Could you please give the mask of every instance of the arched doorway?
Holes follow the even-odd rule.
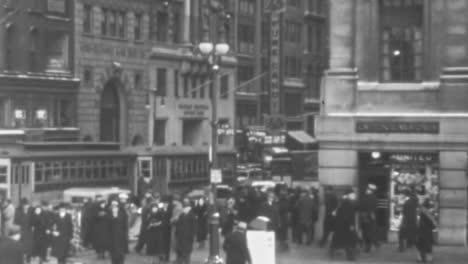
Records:
[[[100,141],[104,141],[119,142],[120,138],[120,102],[118,92],[118,88],[115,82],[109,81],[105,86],[103,90],[101,95],[100,118]]]

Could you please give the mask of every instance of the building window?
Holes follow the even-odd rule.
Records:
[[[228,99],[229,95],[229,75],[222,75],[220,78],[220,98],[224,99]]]
[[[173,15],[173,28],[172,32],[173,36],[173,42],[176,43],[180,43],[181,41],[181,35],[183,31],[182,28],[182,20],[181,22],[182,17],[180,13],[181,12],[174,12]]]
[[[312,24],[308,24],[307,27],[307,50],[311,53],[317,56],[318,55],[322,54],[322,42],[324,38],[323,34],[324,30],[323,31],[324,24],[320,23],[314,23]]]
[[[101,29],[101,35],[106,36],[108,33],[107,27],[108,23],[108,17],[109,13],[108,13],[107,9],[104,8],[100,11],[102,12]]]
[[[250,65],[240,65],[242,66],[238,66],[237,73],[238,86],[239,85],[243,87],[239,91],[246,92],[254,92],[250,89],[252,89],[255,87],[252,85],[244,85],[244,83],[248,82],[254,78],[254,67]]]
[[[69,37],[68,32],[62,31],[48,31],[46,34],[46,44],[47,50],[45,55],[47,63],[47,71],[69,71]]]
[[[189,77],[188,75],[184,75],[183,78],[183,95],[186,99],[189,95],[188,95],[189,93]]]
[[[302,112],[302,95],[299,93],[285,93],[284,99],[284,103],[285,115],[288,116],[296,116],[301,114]]]
[[[239,3],[239,12],[241,15],[248,16],[254,16],[255,10],[255,5],[254,0],[240,0]]]
[[[232,139],[231,131],[232,127],[227,119],[220,119],[218,123],[218,144],[221,145],[229,145],[230,141],[231,137]]]
[[[167,37],[168,33],[169,19],[168,13],[163,11],[158,11],[160,12],[157,12],[156,34],[156,39],[157,41],[166,42],[168,38]]]
[[[109,30],[109,36],[116,36],[117,30],[117,12],[115,11],[108,11],[109,13],[109,26],[108,24]]]
[[[158,68],[157,71],[157,77],[156,75],[157,81],[157,87],[158,95],[161,96],[166,96],[167,92],[167,70],[164,68]]]
[[[134,39],[137,40],[141,40],[142,38],[142,14],[135,14],[134,29]]]
[[[88,87],[92,87],[93,83],[93,71],[92,67],[88,66],[85,66],[83,72],[83,82],[84,86]]]
[[[207,83],[207,78],[204,76],[202,76],[200,80],[200,98],[205,98],[205,89],[207,84],[206,81]]]
[[[142,89],[143,84],[142,79],[143,79],[143,75],[142,71],[139,70],[135,72],[134,77],[134,88],[137,89]]]
[[[300,78],[302,75],[302,62],[301,58],[292,56],[286,56],[284,62],[285,60],[284,70],[285,76],[288,77]]]
[[[7,23],[7,27],[5,33],[5,41],[4,39],[5,47],[5,56],[4,60],[6,70],[12,70],[13,66],[13,53],[12,55],[14,48],[14,30],[12,25]]]
[[[381,80],[384,82],[401,82],[422,81],[423,51],[423,6],[422,1],[403,1],[387,0],[381,1],[380,12],[381,37],[380,42],[381,59],[380,63],[381,71]]]
[[[53,113],[54,114],[53,119],[54,117],[53,123],[55,127],[70,127],[72,126],[74,122],[73,118],[75,117],[73,116],[74,110],[74,106],[73,102],[69,99],[56,99],[55,101],[55,105]]]
[[[179,72],[178,70],[174,70],[174,97],[179,97]]]
[[[192,76],[192,83],[191,94],[192,98],[196,98],[197,96],[198,87],[197,86],[197,78],[196,76]]]
[[[154,125],[154,144],[157,145],[165,145],[165,141],[166,124],[166,120],[155,120]]]
[[[301,34],[302,36],[301,27],[302,25],[299,23],[291,21],[286,21],[286,31],[285,35],[286,41],[299,44],[301,41]]]
[[[252,25],[247,25],[241,24],[238,26],[239,52],[244,53],[254,53],[254,26]]]
[[[37,72],[38,70],[38,58],[37,60],[38,52],[38,30],[35,28],[33,28],[30,33],[30,38],[29,57],[29,70],[32,72]]]
[[[291,6],[299,8],[301,7],[301,1],[303,0],[288,0],[288,5]]]
[[[201,140],[203,136],[203,121],[198,119],[193,119],[188,120],[183,120],[182,125],[183,125],[182,132],[183,130],[182,137],[182,144],[185,145],[201,145]]]
[[[126,13],[124,12],[118,12],[117,15],[117,27],[118,37],[121,38],[125,38],[125,33],[126,17]]]
[[[83,32],[92,34],[92,23],[93,19],[92,6],[90,5],[85,4],[83,7]]]
[[[308,10],[310,13],[321,14],[323,11],[323,4],[324,4],[323,0],[308,0]]]

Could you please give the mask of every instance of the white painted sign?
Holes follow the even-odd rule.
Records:
[[[270,231],[258,231],[248,230],[246,236],[247,234],[247,243],[248,247],[251,257],[251,264],[262,264],[269,263],[273,264],[276,263],[275,248],[275,233]]]
[[[210,182],[213,183],[222,183],[222,171],[219,169],[211,169],[210,172]]]

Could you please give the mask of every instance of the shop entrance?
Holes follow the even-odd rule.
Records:
[[[375,184],[377,188],[376,193],[378,200],[378,205],[376,213],[376,218],[379,236],[382,241],[395,241],[401,218],[401,213],[404,201],[404,189],[415,192],[421,204],[426,199],[430,199],[435,206],[433,211],[435,219],[437,219],[438,209],[438,155],[435,153],[400,153],[378,152],[364,152],[359,154],[359,190],[360,196],[364,194],[368,184]]]

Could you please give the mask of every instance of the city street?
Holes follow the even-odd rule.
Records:
[[[301,246],[293,245],[289,251],[285,252],[279,252],[277,255],[277,260],[276,264],[296,264],[309,263],[313,264],[330,263],[385,263],[389,264],[394,263],[417,263],[415,255],[415,250],[409,250],[404,253],[400,253],[396,252],[396,245],[388,244],[381,247],[378,251],[367,254],[361,254],[356,262],[351,262],[345,261],[344,252],[337,252],[334,260],[330,260],[325,249],[321,249],[314,245],[310,246]],[[464,247],[435,247],[435,256],[434,263],[445,263],[450,264],[465,263],[468,258],[468,250]],[[71,263],[78,262],[85,264],[107,264],[111,262],[108,259],[103,261],[98,261],[93,253],[88,251],[80,254],[80,257],[71,259]],[[127,258],[126,264],[152,264],[148,257],[132,252]],[[203,250],[196,249],[192,255],[192,264],[203,264],[205,259],[208,254],[208,249],[206,248]]]

